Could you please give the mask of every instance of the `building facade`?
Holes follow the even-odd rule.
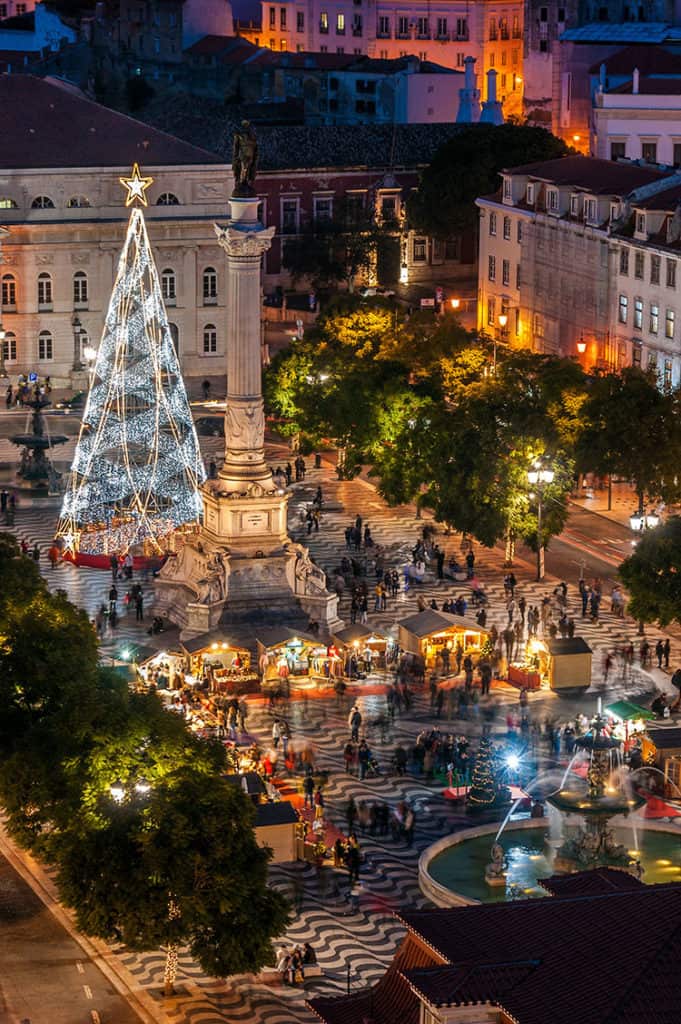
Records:
[[[315,0],[314,5],[298,0],[284,0],[276,5],[266,0],[261,0],[261,23],[259,28],[240,28],[241,33],[258,45],[266,46],[273,50],[363,54],[382,59],[391,59],[414,55],[423,60],[462,70],[466,56],[476,58],[478,75],[484,75],[492,67],[498,71],[498,97],[503,103],[505,116],[522,113],[523,37],[523,4],[518,0],[488,0],[472,5],[464,0],[442,0],[434,5],[427,0],[391,4],[366,0]]]
[[[633,345],[625,343],[614,322],[619,243],[613,239],[629,222],[635,203],[649,200],[676,180],[673,176],[658,169],[581,157],[568,157],[504,171],[500,194],[477,200],[480,211],[480,245],[478,303],[478,326],[503,343],[567,357],[576,356],[586,365],[614,369],[634,362]]]

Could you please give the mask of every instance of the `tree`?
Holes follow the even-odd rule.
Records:
[[[442,146],[422,175],[418,190],[408,201],[408,217],[411,227],[435,237],[446,238],[456,233],[477,228],[478,214],[475,198],[497,191],[499,174],[505,168],[559,158],[571,152],[565,143],[542,128],[507,124],[500,126],[482,125],[464,128]]]
[[[508,787],[501,783],[497,769],[494,748],[489,737],[483,736],[476,756],[470,785],[466,798],[468,810],[478,811],[492,808],[508,801],[510,794]]]
[[[149,793],[146,800],[131,792],[119,805],[103,797],[97,810],[85,812],[58,841],[57,880],[61,897],[74,910],[78,927],[89,935],[120,942],[137,951],[167,946],[166,984],[171,988],[179,945],[188,945],[191,953],[208,974],[221,977],[247,971],[256,971],[273,959],[271,942],[288,923],[287,903],[280,894],[266,887],[269,852],[258,846],[253,830],[254,808],[241,789],[214,775],[206,775],[186,766],[165,776]]]
[[[650,499],[660,499],[673,504],[681,498],[681,479],[678,475],[678,467],[681,456],[681,414],[678,395],[660,390],[655,371],[629,367],[618,373],[593,372],[587,380],[587,396],[580,412],[581,428],[578,432],[576,443],[577,466],[581,472],[592,471],[602,475],[615,475],[634,481],[641,509],[646,493]]]
[[[681,622],[681,516],[671,516],[665,522],[643,534],[633,552],[619,567],[619,575],[630,595],[628,611],[641,622],[656,623],[663,627],[675,622]]]

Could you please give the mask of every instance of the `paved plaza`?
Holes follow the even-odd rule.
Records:
[[[312,943],[324,974],[296,988],[268,985],[248,975],[222,982],[206,978],[188,956],[181,956],[177,998],[166,1003],[168,1020],[212,1024],[221,1021],[312,1023],[316,1018],[303,1006],[306,995],[357,990],[377,980],[390,962],[403,931],[393,912],[426,904],[418,888],[417,865],[420,852],[437,838],[470,824],[464,812],[442,798],[442,782],[396,776],[389,767],[396,743],[412,746],[420,730],[436,725],[427,695],[417,695],[409,712],[399,716],[384,743],[378,731],[368,736],[383,773],[363,781],[344,773],[342,751],[348,737],[347,718],[349,703],[339,707],[335,696],[290,702],[286,710],[294,746],[308,740],[315,746],[316,768],[330,771],[325,797],[327,818],[343,829],[348,798],[385,802],[392,808],[406,798],[417,808],[414,844],[408,849],[404,840],[359,833],[363,858],[360,877],[362,890],[357,910],[347,900],[347,872],[326,867],[320,879],[312,865],[301,862],[271,867],[271,884],[287,893],[298,907],[283,944]],[[345,552],[344,530],[360,512],[376,542],[384,547],[386,567],[405,564],[426,520],[416,520],[412,508],[388,509],[370,484],[363,480],[337,481],[330,465],[309,472],[304,482],[292,487],[288,524],[293,538],[308,543],[317,563],[330,572]],[[52,571],[45,557],[57,509],[19,508],[13,533],[42,548],[41,568],[53,587],[61,587],[92,615],[107,596],[110,575],[64,565]],[[530,696],[532,715],[567,720],[578,708],[588,714],[594,711],[598,694],[609,700],[651,691],[655,685],[668,685],[668,675],[654,671],[653,676],[636,668],[629,676],[611,675],[606,689],[597,685],[576,704],[545,693]],[[579,617],[576,577],[568,580],[568,607],[577,624],[576,635],[582,635],[593,649],[596,679],[606,651],[625,638],[636,638],[635,623],[610,616],[605,598],[599,623]],[[369,624],[386,628],[415,610],[418,593],[437,602],[468,591],[465,584],[431,579],[388,602],[387,611],[374,613],[370,581]],[[477,550],[476,574],[484,582],[490,601],[488,623],[504,628],[507,618],[503,597],[502,552]],[[139,955],[120,949],[115,951],[119,962],[151,996],[160,1008],[164,958],[162,951]],[[149,643],[147,623],[137,624],[123,614],[115,636],[107,635],[102,644],[103,657],[114,657],[127,642]],[[531,564],[517,565],[518,592],[534,605],[553,590],[555,579],[537,584]],[[271,713],[260,700],[253,701],[248,720],[249,732],[264,745],[271,735]],[[303,515],[319,484],[323,487],[324,509],[319,530],[307,535]],[[517,706],[517,693],[505,687],[492,691],[498,710],[493,731],[504,734],[507,707]],[[365,723],[376,717],[386,704],[373,685],[371,695],[359,700]],[[449,720],[438,723],[448,731],[468,734],[475,749],[480,722]],[[285,448],[271,445],[267,454],[274,466],[286,462]],[[459,551],[460,537],[436,537],[448,554]],[[146,586],[145,617],[151,619],[151,584]],[[344,596],[339,615],[349,622],[349,597]]]

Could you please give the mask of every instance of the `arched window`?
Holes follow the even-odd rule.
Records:
[[[16,335],[12,332],[7,332],[3,341],[4,357],[5,362],[15,362],[17,358],[17,350]]]
[[[7,197],[0,197],[0,209],[17,209],[18,205],[14,199]]]
[[[43,272],[38,275],[38,303],[39,309],[43,309],[52,305],[52,280],[49,273]]]
[[[53,360],[53,343],[52,334],[48,331],[41,331],[38,337],[38,357],[40,361]]]
[[[179,200],[177,196],[170,192],[165,192],[160,194],[156,202],[157,205],[168,206],[174,206],[179,205]]]
[[[5,274],[2,279],[2,308],[13,310],[16,308],[16,280],[12,274]]]
[[[161,273],[161,286],[162,296],[165,302],[174,305],[176,298],[176,276],[174,270],[166,267]]]
[[[169,323],[169,329],[174,348],[175,348],[175,354],[179,356],[180,347],[179,330],[175,323]]]
[[[31,207],[34,209],[53,209],[55,205],[52,199],[47,196],[37,196],[32,200]]]
[[[91,206],[89,199],[85,196],[81,195],[77,195],[70,198],[67,203],[67,208],[87,208]]]
[[[207,267],[203,272],[203,305],[217,304],[217,271],[212,267]]]
[[[212,324],[208,324],[204,326],[203,333],[203,354],[215,354],[217,351],[217,334],[216,327]]]
[[[78,308],[86,307],[88,302],[88,281],[86,273],[82,271],[78,271],[74,274],[73,283],[73,292],[74,306]]]

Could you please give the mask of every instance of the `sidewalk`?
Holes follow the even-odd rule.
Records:
[[[638,497],[632,485],[626,482],[612,484],[611,497],[611,509],[608,508],[608,500],[609,494],[607,486],[599,489],[584,486],[581,497],[570,497],[570,503],[585,510],[602,516],[625,527],[629,528],[629,517],[638,508]]]

